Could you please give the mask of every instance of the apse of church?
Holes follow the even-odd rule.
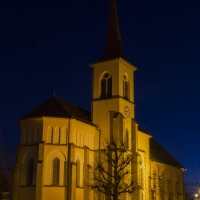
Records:
[[[30,112],[29,112],[19,120],[20,134],[20,143],[18,147],[17,160],[13,169],[13,185],[12,194],[13,200],[96,200],[111,199],[93,188],[89,182],[91,181],[91,174],[94,168],[96,161],[100,158],[99,153],[101,149],[105,148],[105,141],[115,140],[124,142],[126,150],[131,153],[133,159],[128,167],[131,171],[129,178],[134,182],[135,192],[123,195],[120,199],[129,200],[184,200],[185,196],[184,177],[183,178],[184,167],[171,155],[146,131],[141,129],[135,119],[134,84],[134,74],[137,68],[126,60],[122,50],[120,33],[117,12],[116,0],[110,0],[110,8],[108,20],[108,26],[104,51],[101,57],[96,62],[89,64],[93,72],[92,83],[92,107],[91,112],[70,103],[56,96],[52,97]]]

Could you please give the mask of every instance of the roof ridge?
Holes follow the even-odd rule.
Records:
[[[162,163],[174,166],[175,165],[184,168],[184,167],[174,156],[159,143],[156,139],[152,137],[151,139],[150,137],[151,152],[150,154],[153,159],[153,160],[158,161]],[[162,158],[162,160],[158,154],[156,154],[157,158],[155,158],[155,154],[153,155],[154,152],[153,151],[155,150],[155,146],[156,144],[159,149],[160,147],[160,150],[165,151],[163,152],[167,155],[165,156],[169,156],[170,160],[167,160],[167,161]],[[155,152],[158,153],[158,151]]]
[[[67,102],[59,97],[53,96],[45,102],[44,102],[34,109],[26,114],[22,117],[20,119],[32,118],[39,117],[54,117],[69,118],[73,118],[82,121],[86,121],[84,122],[92,124],[91,116],[91,112],[85,109],[71,103]]]
[[[43,116],[49,108],[52,103],[52,99],[54,98],[52,98],[48,100],[51,100],[44,111],[43,112]]]
[[[80,109],[83,110],[90,112],[90,111],[77,105],[75,105],[63,99],[56,96],[55,98],[57,98],[57,100],[61,101],[68,104],[72,106]],[[60,102],[59,101],[59,103],[60,103]]]
[[[63,101],[63,102],[71,105],[74,106],[74,105],[69,103],[58,97],[55,97],[58,101],[59,104],[70,117],[74,117],[70,112],[69,114],[68,110],[66,110],[62,103],[59,101]]]

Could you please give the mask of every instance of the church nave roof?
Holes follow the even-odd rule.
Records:
[[[21,118],[22,119],[40,117],[49,117],[68,118],[73,118],[92,124],[91,115],[92,114],[88,111],[82,108],[75,105],[69,103],[55,96],[54,96],[48,100],[33,110],[31,111]]]

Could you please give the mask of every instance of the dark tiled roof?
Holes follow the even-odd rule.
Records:
[[[180,168],[184,168],[174,157],[159,144],[154,138],[150,138],[150,158],[152,161],[161,162],[161,163],[169,165]]]
[[[49,117],[68,118],[74,118],[91,124],[92,123],[91,118],[91,113],[88,111],[84,109],[77,106],[71,104],[59,98],[54,96],[45,102],[44,103],[22,117],[21,119],[29,118],[42,117]]]
[[[139,125],[138,130],[146,134],[151,136],[151,134],[144,128],[140,126]]]

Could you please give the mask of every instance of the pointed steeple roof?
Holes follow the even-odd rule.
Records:
[[[110,0],[110,8],[108,22],[108,26],[107,30],[105,47],[103,55],[101,59],[99,60],[104,60],[111,59],[119,57],[123,57],[120,32],[118,18],[117,9],[116,0]]]

